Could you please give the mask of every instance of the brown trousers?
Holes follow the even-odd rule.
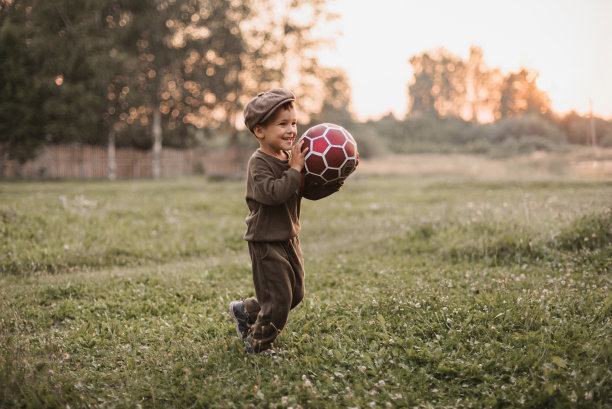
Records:
[[[285,326],[290,311],[302,301],[305,293],[303,259],[299,239],[295,237],[286,241],[274,242],[248,242],[251,261],[256,298],[249,298],[245,300],[245,309],[249,317],[249,321],[254,323],[249,332],[247,340],[256,351],[262,351],[271,348],[274,341]]]

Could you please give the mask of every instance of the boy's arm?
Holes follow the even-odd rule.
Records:
[[[250,173],[253,180],[253,197],[256,201],[266,205],[279,205],[284,203],[294,194],[298,191],[302,181],[302,174],[298,171],[291,168],[284,172],[280,178],[276,178],[273,172],[263,160],[257,159],[251,163]]]
[[[304,198],[311,200],[318,200],[326,197],[340,190],[344,183],[344,181],[335,181],[337,182],[332,182],[322,185],[316,185],[304,186],[304,187],[301,193]]]

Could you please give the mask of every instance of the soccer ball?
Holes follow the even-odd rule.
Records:
[[[357,145],[352,135],[345,129],[338,125],[328,123],[324,123],[312,127],[307,130],[302,137],[304,141],[302,149],[309,148],[305,158],[304,172],[305,174],[305,184],[326,184],[335,181],[341,181],[345,179],[355,170],[357,159]]]

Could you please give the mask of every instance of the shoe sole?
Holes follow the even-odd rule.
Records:
[[[233,308],[234,303],[232,301],[229,306],[229,313],[233,320],[235,324],[235,327],[237,335],[239,339],[243,340],[246,338],[243,338],[242,334],[240,331],[239,327],[239,323],[238,319],[235,315]]]
[[[256,352],[253,348],[248,342],[248,341],[244,340],[245,350],[245,352],[252,355],[266,357],[273,358],[277,358],[278,356],[277,352],[275,350],[271,349],[264,350],[262,351]]]
[[[272,358],[277,358],[277,353],[273,350],[266,350],[256,353],[255,354],[255,355],[260,356]]]

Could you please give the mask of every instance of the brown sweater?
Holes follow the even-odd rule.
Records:
[[[322,187],[301,190],[302,174],[296,170],[289,167],[289,161],[278,159],[257,149],[249,160],[247,170],[247,178],[246,201],[250,212],[246,218],[247,230],[243,238],[248,241],[282,241],[298,236],[300,229],[300,209],[302,197],[312,200],[317,200],[325,197],[339,190],[343,183],[331,183]]]

